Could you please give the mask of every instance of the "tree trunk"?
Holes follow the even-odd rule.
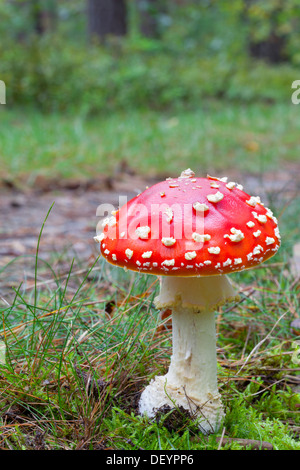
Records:
[[[284,49],[285,45],[285,41],[284,37],[278,37],[275,33],[271,33],[269,37],[265,40],[260,42],[250,42],[249,49],[251,56],[256,58],[263,59],[275,64],[281,62],[285,60]]]
[[[284,35],[278,35],[277,31],[279,18],[282,12],[282,6],[279,2],[278,6],[271,11],[268,18],[263,21],[269,21],[270,27],[270,33],[264,40],[258,41],[254,40],[251,34],[251,28],[255,28],[251,23],[251,16],[249,16],[249,10],[254,0],[244,0],[244,10],[242,14],[242,19],[249,28],[250,25],[250,34],[248,40],[248,50],[251,57],[268,61],[271,63],[278,63],[285,60],[285,51],[286,39]]]
[[[90,39],[92,40],[96,38],[103,42],[107,35],[124,36],[127,32],[127,17],[126,0],[88,0],[87,6],[88,22],[88,30]]]
[[[159,17],[160,14],[166,11],[165,4],[165,0],[137,0],[137,5],[139,13],[140,25],[140,31],[143,36],[151,38],[156,38],[160,36]]]
[[[31,5],[33,28],[38,35],[42,35],[48,31],[53,30],[56,22],[57,11],[56,10],[56,0],[52,0],[47,2],[44,2],[40,0],[31,0]]]

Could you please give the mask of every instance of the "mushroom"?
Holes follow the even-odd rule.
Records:
[[[115,213],[114,220],[110,218],[105,221],[103,234],[99,238],[101,253],[108,262],[131,270],[160,276],[160,290],[154,305],[161,310],[172,309],[172,321],[173,347],[169,370],[166,375],[154,377],[140,396],[139,412],[153,418],[159,409],[167,405],[171,408],[184,407],[198,423],[199,428],[204,434],[218,431],[224,412],[217,383],[217,366],[215,320],[214,310],[220,305],[238,298],[227,274],[256,266],[274,255],[280,246],[280,237],[276,219],[271,211],[262,204],[259,197],[253,197],[244,192],[242,186],[223,178],[210,177],[199,178],[188,168],[177,178],[170,178],[154,185],[135,197]]]

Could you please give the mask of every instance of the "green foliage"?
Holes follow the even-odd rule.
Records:
[[[197,5],[193,2],[185,1],[182,7],[172,7],[171,25],[166,31],[165,35],[179,46],[179,44],[187,50],[192,49],[196,46],[203,54],[203,49],[210,55],[220,52],[235,59],[239,56],[246,57],[252,45],[275,40],[272,44],[272,48],[282,47],[282,59],[295,64],[299,63],[299,52],[298,48],[299,40],[300,8],[298,0],[288,0],[284,1],[278,0],[253,0],[249,1],[241,0],[209,0]]]
[[[230,411],[226,414],[225,424],[226,428],[231,435],[236,438],[257,440],[258,442],[264,441],[268,442],[272,441],[275,450],[299,450],[300,448],[293,438],[292,434],[289,433],[288,426],[283,423],[278,417],[274,418],[265,418],[263,414],[254,407],[249,406],[244,400],[244,398],[234,399]],[[272,397],[273,403],[277,402],[277,406],[281,409],[282,403],[276,398],[275,393]],[[239,446],[234,444],[229,447],[234,450],[239,448]],[[265,404],[265,409],[271,414],[268,409],[268,401]]]
[[[248,28],[244,27],[242,1],[235,0],[228,6],[228,2],[203,2],[202,6],[169,7],[167,25],[161,39],[146,39],[134,32],[122,41],[109,37],[105,46],[87,44],[83,23],[83,12],[79,14],[82,4],[76,1],[73,7],[63,1],[58,7],[58,21],[55,32],[49,32],[41,36],[32,35],[32,20],[25,3],[21,1],[22,18],[12,2],[4,2],[0,9],[8,24],[11,19],[15,27],[9,30],[3,21],[0,29],[3,39],[0,46],[0,77],[7,85],[7,101],[9,105],[35,105],[46,112],[54,110],[91,113],[108,112],[135,108],[160,109],[176,109],[180,106],[191,108],[199,107],[208,98],[224,99],[244,102],[261,101],[290,102],[291,83],[297,78],[297,72],[292,63],[297,63],[297,51],[291,52],[289,62],[273,66],[250,58],[248,52]],[[266,13],[260,2],[254,2],[250,10],[247,24],[271,21],[272,9]],[[292,8],[290,0],[284,11],[281,27],[285,32],[296,7]],[[291,35],[291,42],[296,41],[294,31]]]
[[[298,0],[287,0],[283,2],[279,0],[268,0],[267,2],[263,0],[252,0],[249,4],[246,14],[248,25],[248,29],[250,40],[257,43],[268,40],[271,37],[276,37],[277,41],[282,41],[283,47],[283,54],[285,59],[297,64],[300,63],[299,47],[298,49],[300,36],[299,32],[300,16],[300,9]]]
[[[25,48],[20,44],[1,44],[0,77],[7,85],[7,100],[9,104],[33,104],[44,110],[80,110],[90,113],[135,108],[162,109],[175,109],[179,106],[193,107],[200,106],[204,99],[221,97],[231,100],[252,102],[257,100],[290,102],[290,86],[296,75],[293,67],[286,65],[272,67],[262,63],[251,63],[250,59],[232,60],[223,56],[200,57],[196,54],[192,57],[182,55],[176,58],[170,53],[163,51],[155,52],[136,49],[136,44],[125,44],[117,50],[93,46],[88,51],[83,47],[67,44],[58,38],[45,37],[41,39],[35,39]]]

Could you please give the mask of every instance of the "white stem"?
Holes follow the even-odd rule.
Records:
[[[189,398],[198,401],[201,397],[203,401],[207,400],[209,396],[218,394],[217,383],[217,367],[216,346],[215,323],[214,313],[210,311],[204,311],[200,313],[195,313],[189,309],[185,309],[178,307],[173,309],[172,314],[173,352],[169,369],[166,375],[167,384],[177,386],[180,384]]]
[[[226,276],[216,276],[197,278],[177,278],[169,276],[161,278],[161,290],[156,302],[157,308],[172,308],[173,351],[169,370],[165,376],[155,377],[142,393],[140,401],[140,412],[152,417],[156,414],[158,409],[166,405],[180,407],[188,410],[193,417],[199,419],[199,427],[203,433],[207,433],[216,431],[224,414],[217,385],[217,367],[215,321],[213,310],[216,306],[236,298],[235,292]]]

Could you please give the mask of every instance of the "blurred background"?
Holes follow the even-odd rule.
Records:
[[[104,200],[115,200],[120,191],[131,195],[164,176],[178,176],[183,169],[191,167],[199,177],[208,174],[230,177],[243,184],[246,191],[266,197],[278,212],[294,203],[299,195],[300,105],[292,104],[292,83],[300,77],[300,6],[297,0],[2,0],[0,4],[0,78],[6,85],[6,104],[0,105],[0,181],[2,226],[20,228],[20,217],[26,217],[22,227],[32,223],[38,213],[37,226],[41,224],[40,203],[44,214],[55,190],[57,205],[61,199],[64,208],[55,212],[70,218],[70,206],[74,212],[79,203],[94,216],[90,225],[95,225],[96,206]],[[300,231],[293,210],[293,233]]]

